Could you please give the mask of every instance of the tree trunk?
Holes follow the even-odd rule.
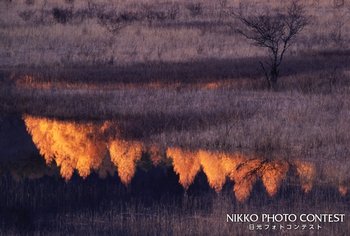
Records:
[[[270,88],[275,89],[276,89],[277,85],[277,83],[279,72],[277,66],[273,66],[271,69],[270,76]]]

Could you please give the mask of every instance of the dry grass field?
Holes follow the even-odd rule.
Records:
[[[348,161],[350,152],[350,2],[338,0],[302,1],[309,23],[295,39],[285,56],[277,86],[273,91],[268,89],[259,62],[267,59],[266,49],[255,46],[235,31],[241,26],[234,14],[238,12],[253,15],[265,11],[272,13],[283,10],[289,4],[285,1],[231,0],[166,1],[146,0],[137,1],[29,0],[5,0],[0,2],[0,174],[0,234],[31,233],[35,234],[62,233],[149,235],[225,235],[230,234],[245,235],[251,233],[241,224],[226,224],[226,214],[232,212],[340,212],[349,213],[350,165]],[[348,221],[341,225],[328,225],[320,235],[340,235],[350,228]],[[304,232],[292,232],[300,236]]]
[[[187,196],[183,196],[182,188],[176,185],[177,177],[174,175],[159,175],[159,171],[138,176],[128,189],[121,185],[116,178],[98,179],[92,176],[85,180],[78,178],[74,179],[67,183],[61,180],[51,179],[47,177],[36,180],[26,180],[22,182],[16,182],[10,177],[1,177],[2,188],[8,192],[0,194],[1,201],[7,203],[0,213],[1,220],[0,235],[7,235],[25,234],[29,232],[34,235],[51,234],[83,234],[94,235],[98,234],[123,235],[258,235],[258,231],[250,231],[247,224],[226,223],[226,214],[235,213],[282,213],[291,212],[296,214],[300,213],[349,212],[348,200],[341,199],[332,191],[325,189],[320,189],[306,195],[293,188],[285,188],[281,190],[279,195],[272,200],[258,189],[250,200],[244,203],[237,203],[228,188],[219,195],[202,188],[196,191],[190,188]],[[307,231],[307,235],[341,235],[349,230],[349,222],[342,224],[322,224],[322,230]],[[305,235],[305,231],[299,230],[273,232],[271,230],[264,233],[271,235]],[[206,179],[197,178],[197,186]],[[159,176],[162,176],[164,181],[159,180]],[[153,182],[156,177],[158,182]]]
[[[184,1],[152,1],[148,0],[136,1],[85,1],[77,0],[71,1],[57,0],[53,1],[39,0],[15,0],[9,1],[5,0],[0,2],[0,31],[1,37],[0,46],[0,66],[30,66],[41,67],[47,65],[53,66],[94,65],[122,65],[126,64],[158,62],[187,62],[210,59],[225,59],[254,57],[264,55],[263,51],[249,45],[246,40],[233,32],[238,23],[231,13],[240,11],[254,13],[263,9],[271,9],[288,6],[287,2],[275,0],[267,2],[261,1],[253,1],[223,0],[211,2],[202,0],[191,3]],[[312,1],[302,1],[305,6],[308,14],[311,18],[310,26],[303,32],[290,50],[291,55],[314,54],[320,51],[337,50],[348,55],[347,46],[349,42],[349,3],[345,0],[343,5],[336,4],[340,0],[326,0]],[[118,22],[113,25],[108,22]]]

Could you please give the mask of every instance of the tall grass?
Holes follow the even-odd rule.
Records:
[[[231,186],[225,186],[225,190],[219,195],[209,191],[201,185],[203,175],[196,178],[195,185],[190,188],[185,196],[181,187],[176,185],[176,178],[174,174],[160,171],[150,172],[146,175],[139,170],[139,175],[133,181],[130,188],[124,188],[118,180],[110,177],[100,181],[95,175],[83,180],[76,177],[69,183],[51,177],[47,177],[31,181],[25,180],[17,182],[7,175],[1,177],[0,230],[2,234],[17,234],[21,233],[42,234],[72,233],[77,234],[85,233],[90,234],[102,233],[107,234],[142,235],[148,234],[157,235],[163,234],[182,235],[207,234],[214,235],[241,234],[257,234],[248,230],[248,224],[226,223],[226,214],[239,213],[315,213],[349,213],[348,198],[340,198],[329,189],[325,188],[317,189],[306,195],[291,187],[285,188],[273,199],[266,198],[260,190],[254,191],[251,199],[246,203],[236,203],[231,193]],[[346,232],[349,226],[347,221],[341,224],[322,224],[321,234],[329,232],[334,235]],[[301,235],[305,232],[293,231],[293,235]],[[159,182],[155,183],[154,176]]]
[[[0,55],[0,66],[41,66],[45,65],[64,66],[94,64],[103,65],[128,64],[136,62],[147,62],[157,61],[174,62],[213,58],[232,58],[251,57],[264,55],[264,51],[251,46],[242,38],[234,33],[237,23],[232,15],[232,11],[253,11],[257,9],[283,7],[285,3],[280,1],[221,1],[217,2],[199,1],[189,4],[184,1],[174,1],[170,3],[160,3],[148,0],[140,2],[108,1],[100,1],[96,2],[77,0],[70,3],[63,1],[35,1],[31,4],[25,1],[2,1],[0,6],[0,32],[2,36]],[[304,2],[307,14],[311,16],[312,23],[299,38],[290,50],[292,54],[298,54],[302,51],[345,48],[349,45],[348,36],[349,29],[346,22],[349,17],[348,2],[343,6],[335,7],[332,1],[321,1],[317,4],[312,0]]]
[[[21,116],[25,114],[56,120],[50,129],[43,125],[40,135],[51,138],[49,144],[39,146],[42,139],[33,140],[48,161],[55,160],[60,167],[66,162],[70,165],[63,171],[69,182],[64,182],[57,174],[57,169],[35,168],[31,165],[11,170],[17,178],[28,175],[34,180],[13,181],[2,164],[3,173],[0,179],[0,234],[15,234],[24,233],[43,234],[76,233],[97,234],[103,232],[111,234],[160,235],[164,234],[241,235],[250,233],[246,226],[226,223],[226,214],[234,212],[321,212],[348,213],[349,166],[348,161],[350,140],[349,51],[343,49],[349,46],[349,25],[344,23],[349,17],[348,5],[335,6],[332,1],[305,1],[306,10],[312,22],[291,48],[281,72],[281,80],[277,92],[266,92],[263,79],[256,62],[264,57],[264,51],[251,46],[234,32],[237,23],[230,13],[234,11],[253,11],[257,9],[283,7],[284,1],[199,1],[189,4],[184,1],[160,3],[153,0],[133,1],[13,1],[0,1],[0,118],[10,115]],[[214,155],[208,155],[216,152],[223,153],[243,153],[261,158],[253,159],[231,178],[239,184],[226,183],[227,174]],[[154,151],[167,149],[175,169],[160,165],[147,173],[134,163],[143,162],[141,142]],[[106,164],[101,158],[108,147],[120,178],[111,177],[101,180],[89,172],[97,166]],[[95,122],[103,124],[107,120],[117,123],[119,139],[107,140],[103,137],[93,141],[103,142],[101,151],[90,139],[97,134],[105,135],[102,127],[85,126]],[[292,172],[302,178],[297,187],[288,185],[277,188],[290,172],[283,164],[285,160],[295,163]],[[349,229],[349,223],[326,225],[324,231],[339,235]],[[246,181],[238,181],[257,164],[264,167],[265,172]],[[238,204],[232,193],[232,189],[239,193],[235,196],[248,202]],[[159,155],[154,155],[154,163],[160,163]],[[133,152],[127,145],[131,143],[137,147]],[[74,175],[75,168],[85,180]],[[126,160],[120,150],[132,157]],[[129,187],[122,186],[121,182],[130,183]],[[177,156],[188,157],[185,161]]]

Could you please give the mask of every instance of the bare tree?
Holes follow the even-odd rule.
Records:
[[[253,45],[268,49],[269,56],[269,60],[264,62],[260,61],[260,64],[264,72],[269,88],[275,88],[279,75],[279,70],[285,54],[288,49],[295,38],[304,28],[308,23],[308,19],[306,16],[304,6],[301,5],[294,1],[284,11],[277,11],[272,14],[269,12],[265,12],[261,14],[245,16],[243,13],[235,14],[235,15],[242,25],[236,32],[242,35],[246,38],[252,41]]]

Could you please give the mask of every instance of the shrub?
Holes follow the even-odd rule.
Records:
[[[201,3],[190,3],[192,4],[188,4],[186,7],[190,12],[193,17],[201,15],[203,10],[202,7]]]
[[[31,10],[27,10],[23,11],[18,14],[21,19],[27,22],[27,21],[31,20],[35,13],[35,11]]]
[[[71,20],[73,15],[72,10],[68,9],[57,8],[53,8],[52,13],[55,20],[59,23],[64,24],[70,21]]]

